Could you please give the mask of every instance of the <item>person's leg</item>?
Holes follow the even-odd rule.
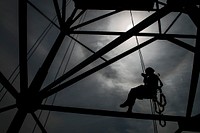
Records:
[[[133,94],[132,99],[129,103],[127,113],[132,113],[132,109],[136,99],[136,95],[134,95]]]
[[[135,98],[132,97],[136,94],[134,94],[135,92],[135,88],[132,88],[129,92],[128,96],[125,102],[120,105],[120,107],[123,107],[121,108],[131,105],[129,104],[133,102],[131,101]]]
[[[128,108],[127,112],[130,113],[132,112],[132,109],[136,99],[137,98],[141,88],[143,88],[143,85],[141,85],[137,87],[131,89],[125,102],[120,105],[120,107],[122,107],[123,108],[128,106]]]

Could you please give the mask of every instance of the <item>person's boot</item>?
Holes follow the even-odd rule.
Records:
[[[121,104],[120,107],[123,108],[127,106],[128,106],[127,102],[125,102]]]

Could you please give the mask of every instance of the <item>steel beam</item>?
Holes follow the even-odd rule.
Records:
[[[78,28],[82,27],[89,24],[102,19],[117,13],[122,11],[120,10],[116,10],[118,11],[114,11],[103,15],[93,19],[85,22],[81,24],[71,27],[70,30],[73,31]]]
[[[9,127],[7,131],[7,133],[18,133],[19,132],[22,125],[26,117],[27,113],[22,111],[23,110],[18,110],[16,114]]]
[[[17,99],[18,93],[14,87],[12,85],[5,77],[0,71],[0,81],[1,83],[7,90],[15,99],[16,97]]]
[[[66,0],[63,0],[62,3],[62,22],[65,22],[66,16]]]
[[[29,88],[34,92],[38,92],[40,89],[48,73],[48,71],[58,51],[65,37],[65,33],[61,32],[60,33],[57,38],[55,42],[47,56],[41,67],[36,74],[36,75],[33,80]]]
[[[63,25],[64,27],[64,21],[63,23],[62,19],[59,7],[58,2],[57,0],[53,0],[54,5],[57,16],[59,24],[62,30]]]
[[[46,129],[44,127],[35,114],[36,113],[31,113],[32,116],[41,130],[42,132],[43,133],[47,133]]]
[[[45,18],[53,24],[56,28],[60,30],[60,27],[49,18],[41,11],[32,3],[28,0],[27,1],[27,3],[31,6],[37,11]]]
[[[136,33],[132,35],[139,36],[153,37],[166,38],[168,37],[181,38],[196,39],[197,36],[196,35],[182,34],[166,34],[150,33]],[[77,34],[92,35],[110,35],[119,36],[126,33],[127,32],[123,32],[107,31],[70,31],[70,34]]]
[[[84,108],[70,107],[66,107],[50,105],[41,105],[40,108],[42,110],[47,110],[59,112],[72,113],[82,114],[91,115],[105,116],[112,117],[129,118],[139,119],[148,120],[157,120],[170,121],[177,122],[183,120],[185,120],[185,117],[181,116],[162,115],[149,114],[139,113],[129,113],[125,112],[111,111],[106,110],[88,109]]]
[[[7,107],[0,108],[0,113],[7,111],[11,109],[13,109],[17,107],[16,104],[12,104],[14,105],[5,106]]]
[[[184,42],[179,40],[172,37],[167,37],[167,40],[185,49],[191,52],[195,53],[196,49],[196,48]]]
[[[86,49],[94,54],[95,52],[91,49],[85,45],[81,42],[79,41],[75,38],[69,35],[67,36],[69,37],[82,46]],[[103,61],[107,61],[105,58],[101,57],[100,57]]]
[[[198,28],[200,28],[200,20],[197,14],[199,14],[200,13],[200,9],[195,5],[190,5],[192,6],[188,6],[186,9],[186,12],[189,16],[193,22],[196,26]]]
[[[19,20],[18,18],[19,24],[19,62],[20,78],[20,91],[23,92],[27,90],[28,86],[28,76],[27,59],[27,1],[25,0],[19,0],[18,3],[19,9],[18,7],[19,13]]]
[[[189,96],[187,108],[186,115],[187,117],[191,117],[192,113],[193,106],[196,93],[199,77],[200,71],[200,62],[199,64],[200,58],[200,29],[198,29],[197,32],[196,47],[196,52],[194,54],[193,66],[192,73],[191,81],[190,86]]]

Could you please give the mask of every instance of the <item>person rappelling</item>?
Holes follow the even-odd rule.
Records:
[[[159,76],[154,73],[156,71],[153,68],[149,67],[145,69],[145,73],[142,73],[141,76],[143,76],[144,79],[143,80],[144,84],[142,85],[140,85],[134,88],[131,88],[131,89],[128,94],[128,96],[125,102],[119,106],[123,108],[128,106],[128,108],[127,112],[130,113],[132,112],[132,109],[135,102],[136,98],[139,99],[151,99],[155,98],[157,94],[157,90],[159,90],[161,93],[161,88],[163,85],[162,81],[160,80]]]

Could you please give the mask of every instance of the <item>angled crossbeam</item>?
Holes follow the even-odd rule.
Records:
[[[1,83],[7,90],[15,99],[16,97],[17,99],[18,93],[14,87],[13,87],[11,83],[10,85],[10,83],[2,73],[0,71],[0,81]]]
[[[150,39],[146,41],[139,45],[138,45],[131,49],[107,61],[85,72],[70,80],[58,86],[53,89],[49,90],[49,88],[46,88],[41,91],[40,94],[42,98],[45,98],[56,93],[61,90],[69,86],[86,77],[107,66],[119,60],[136,51],[153,42],[157,39],[155,38],[151,38],[153,39]]]
[[[117,13],[120,12],[121,12],[121,10],[118,10],[111,12],[98,17],[93,19],[80,24],[73,27],[72,26],[70,30],[72,31],[76,29],[84,26],[97,21],[112,15]]]
[[[179,40],[172,37],[167,37],[167,40],[183,48],[184,48],[189,51],[194,53],[196,50],[196,48],[184,42]]]
[[[80,63],[69,71],[59,78],[46,87],[45,86],[45,91],[46,89],[48,90],[57,85],[66,79],[82,69],[83,68],[97,59],[111,50],[118,46],[125,41],[132,37],[133,35],[134,34],[139,32],[148,26],[152,24],[160,18],[161,18],[168,14],[170,11],[167,6],[156,12],[141,22],[131,29],[114,40],[98,51],[94,54],[89,57]]]
[[[58,51],[65,37],[65,33],[61,32],[60,33],[57,38],[54,44],[50,50],[50,51],[42,65],[41,68],[40,67],[34,78],[29,88],[34,92],[38,92],[40,89],[48,73],[48,71]]]
[[[22,111],[23,110],[18,110],[16,114],[9,127],[7,131],[7,133],[18,133],[26,117],[27,113]]]
[[[69,37],[78,43],[89,51],[93,53],[96,53],[94,51],[82,43],[72,36],[68,35]],[[101,57],[100,57],[102,60],[107,61],[105,58]]]
[[[82,10],[74,19],[72,17],[71,20],[70,25],[72,25],[79,17],[80,19],[80,16],[84,13],[85,13],[86,10]],[[75,10],[77,11],[76,7]]]
[[[64,19],[62,19],[59,7],[58,2],[57,0],[53,0],[54,5],[57,16],[60,27],[63,27],[64,25],[64,21],[61,21]]]
[[[13,109],[17,107],[16,104],[12,104],[14,105],[5,106],[7,107],[0,108],[0,113],[7,111],[11,109]]]
[[[60,27],[54,22],[49,18],[41,11],[32,3],[28,0],[27,1],[27,3],[31,6],[37,11],[45,18],[53,24],[56,28],[60,30]]]
[[[112,111],[104,110],[90,109],[82,108],[70,107],[66,107],[50,105],[41,105],[40,108],[42,110],[47,110],[59,112],[74,113],[90,115],[94,115],[105,116],[113,117],[130,118],[140,119],[149,120],[158,120],[171,121],[176,122],[182,120],[186,119],[185,118],[181,116],[177,116],[163,115],[147,114],[139,113],[130,113],[124,112]]]
[[[71,23],[67,25],[71,25],[73,22],[72,21],[75,15],[76,15],[77,9],[75,8],[71,14],[70,16],[65,23]]]
[[[18,18],[19,24],[19,62],[20,78],[20,91],[23,92],[28,88],[28,76],[27,59],[27,1],[25,0],[21,0],[18,2],[19,8],[18,7],[19,13],[19,20]]]
[[[32,116],[40,128],[42,132],[43,133],[47,133],[46,129],[44,127],[35,114],[36,113],[31,113]]]

